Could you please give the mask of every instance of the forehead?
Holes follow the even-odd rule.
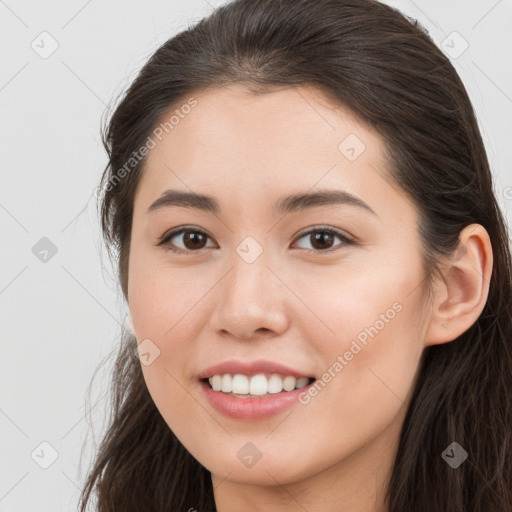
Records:
[[[181,116],[178,123],[161,138],[149,153],[135,199],[135,208],[139,214],[146,212],[149,207],[166,189],[178,189],[217,197],[236,211],[249,211],[249,205],[257,210],[268,209],[281,197],[318,188],[340,188],[377,206],[373,209],[383,208],[387,192],[396,195],[396,186],[390,182],[385,165],[385,146],[380,136],[340,104],[336,103],[314,87],[287,87],[256,95],[240,85],[223,88],[207,89],[192,95],[197,105]],[[176,104],[163,119],[168,118],[181,107]]]
[[[288,87],[256,95],[240,85],[223,88],[207,89],[193,94],[197,105],[181,116],[174,116],[175,124],[167,131],[162,130],[161,140],[153,137],[157,146],[149,152],[144,171],[145,177],[156,178],[157,174],[172,175],[166,166],[201,178],[203,183],[211,178],[234,179],[251,177],[264,181],[271,177],[273,184],[280,179],[295,179],[309,171],[313,179],[323,169],[325,173],[334,165],[360,170],[362,161],[369,162],[382,167],[383,143],[378,135],[358,120],[350,111],[328,99],[319,89],[310,86]],[[162,126],[180,106],[174,105],[162,118]],[[355,153],[350,154],[353,145]]]
[[[367,149],[375,149],[378,154],[382,142],[379,136],[363,123],[348,109],[327,96],[318,88],[312,86],[286,87],[271,90],[264,93],[255,94],[240,85],[221,88],[206,89],[193,95],[197,105],[181,118],[163,138],[156,149],[149,156],[149,161],[170,155],[165,149],[180,150],[177,146],[194,147],[194,152],[187,156],[191,159],[207,155],[211,158],[240,157],[257,154],[263,159],[286,154],[287,159],[292,159],[294,155],[324,153],[339,156],[338,144],[349,134],[357,135]],[[186,104],[184,99],[170,111],[180,110],[180,104]],[[220,155],[214,148],[230,150]],[[162,121],[170,116],[165,114]]]

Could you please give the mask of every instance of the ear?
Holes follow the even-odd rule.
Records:
[[[493,265],[492,247],[489,236],[484,227],[479,224],[472,224],[461,231],[457,248],[447,261],[447,265],[442,271],[442,278],[435,283],[430,323],[425,336],[425,346],[434,345],[452,341],[469,329],[476,321],[482,312],[487,300]]]

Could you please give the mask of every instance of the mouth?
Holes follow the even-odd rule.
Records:
[[[242,374],[226,374],[200,378],[198,382],[206,399],[215,410],[223,415],[237,420],[248,421],[262,420],[281,413],[301,401],[301,395],[307,394],[316,381],[315,377],[294,376],[274,374],[265,374],[261,373],[249,376]]]
[[[253,399],[287,394],[306,387],[310,385],[316,381],[315,377],[298,377],[287,375],[274,373],[270,374],[259,373],[254,375],[234,374],[219,374],[209,377],[201,378],[200,381],[211,390],[228,396],[249,399]]]
[[[240,420],[260,420],[280,413],[298,403],[303,403],[302,396],[308,393],[310,388],[314,385],[316,378],[307,371],[298,368],[304,365],[288,366],[276,361],[260,359],[251,361],[247,360],[231,359],[214,365],[200,372],[197,377],[203,395],[212,408],[223,415]]]

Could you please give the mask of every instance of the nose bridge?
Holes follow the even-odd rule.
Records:
[[[256,297],[264,288],[268,289],[270,278],[275,279],[268,267],[271,263],[269,250],[264,250],[263,246],[252,237],[246,237],[236,248],[230,262],[232,266],[230,281],[232,295],[244,296],[247,300],[252,296]],[[259,299],[264,298],[260,295]]]
[[[227,301],[233,300],[231,307],[240,304],[241,309],[249,307],[255,311],[264,309],[270,303],[269,291],[275,288],[270,281],[277,279],[268,268],[271,264],[270,251],[264,249],[263,245],[258,242],[254,237],[250,236],[244,239],[235,249],[230,262],[232,269],[228,277],[229,283],[228,295],[223,298]]]

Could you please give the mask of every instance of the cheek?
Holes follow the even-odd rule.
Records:
[[[342,303],[347,314],[338,318],[336,340],[325,344],[325,340],[317,340],[316,353],[322,350],[325,370],[309,393],[303,395],[298,415],[303,414],[300,426],[291,431],[299,437],[301,429],[308,428],[310,432],[315,432],[313,440],[301,445],[300,457],[315,459],[315,453],[324,453],[327,458],[341,459],[370,442],[383,432],[401,428],[417,372],[422,349],[417,337],[418,333],[415,327],[415,310],[413,302],[402,301],[393,308],[387,297],[382,297],[382,304],[387,307],[380,308],[373,303],[364,314],[355,309],[351,317],[351,303]],[[378,318],[381,312],[386,315],[387,321]]]
[[[381,265],[371,265],[364,262],[325,269],[319,268],[315,272],[303,273],[307,277],[295,281],[294,290],[311,312],[307,340],[322,340],[318,352],[323,352],[327,346],[336,351],[349,350],[353,340],[357,340],[361,346],[384,333],[390,334],[401,325],[406,318],[419,308],[419,285],[421,278],[420,270],[414,261],[406,264],[385,262]],[[393,336],[388,336],[388,344],[394,344]],[[291,283],[293,276],[288,278]]]
[[[318,400],[314,396],[304,398],[319,404],[324,400],[346,406],[350,412],[348,420],[353,421],[355,416],[368,425],[373,425],[393,414],[406,402],[414,380],[423,348],[421,309],[421,287],[417,287],[420,276],[419,269],[409,263],[409,268],[386,266],[386,272],[365,269],[364,273],[351,270],[340,274],[338,278],[329,277],[317,282],[317,293],[308,295],[310,308],[319,314],[323,325],[315,318],[309,325],[306,337],[314,345],[313,352],[321,355],[324,372],[318,384]],[[340,413],[340,421],[345,422],[345,412]],[[348,422],[345,426],[350,430]]]
[[[185,317],[193,314],[194,309],[214,282],[208,278],[208,272],[198,279],[200,271],[192,265],[185,267],[172,267],[161,258],[149,257],[145,260],[143,256],[134,254],[130,262],[129,279],[128,287],[130,308],[139,341],[144,338],[158,339],[162,340],[169,338],[169,341],[186,337],[182,331],[189,323]]]
[[[199,322],[192,321],[195,309],[205,292],[206,283],[197,279],[197,272],[194,273],[192,266],[188,269],[172,269],[153,258],[145,260],[140,253],[134,254],[130,262],[129,279],[129,301],[143,374],[149,391],[156,405],[163,414],[166,409],[171,411],[190,407],[190,396],[183,392],[184,372],[197,353],[196,339]]]

